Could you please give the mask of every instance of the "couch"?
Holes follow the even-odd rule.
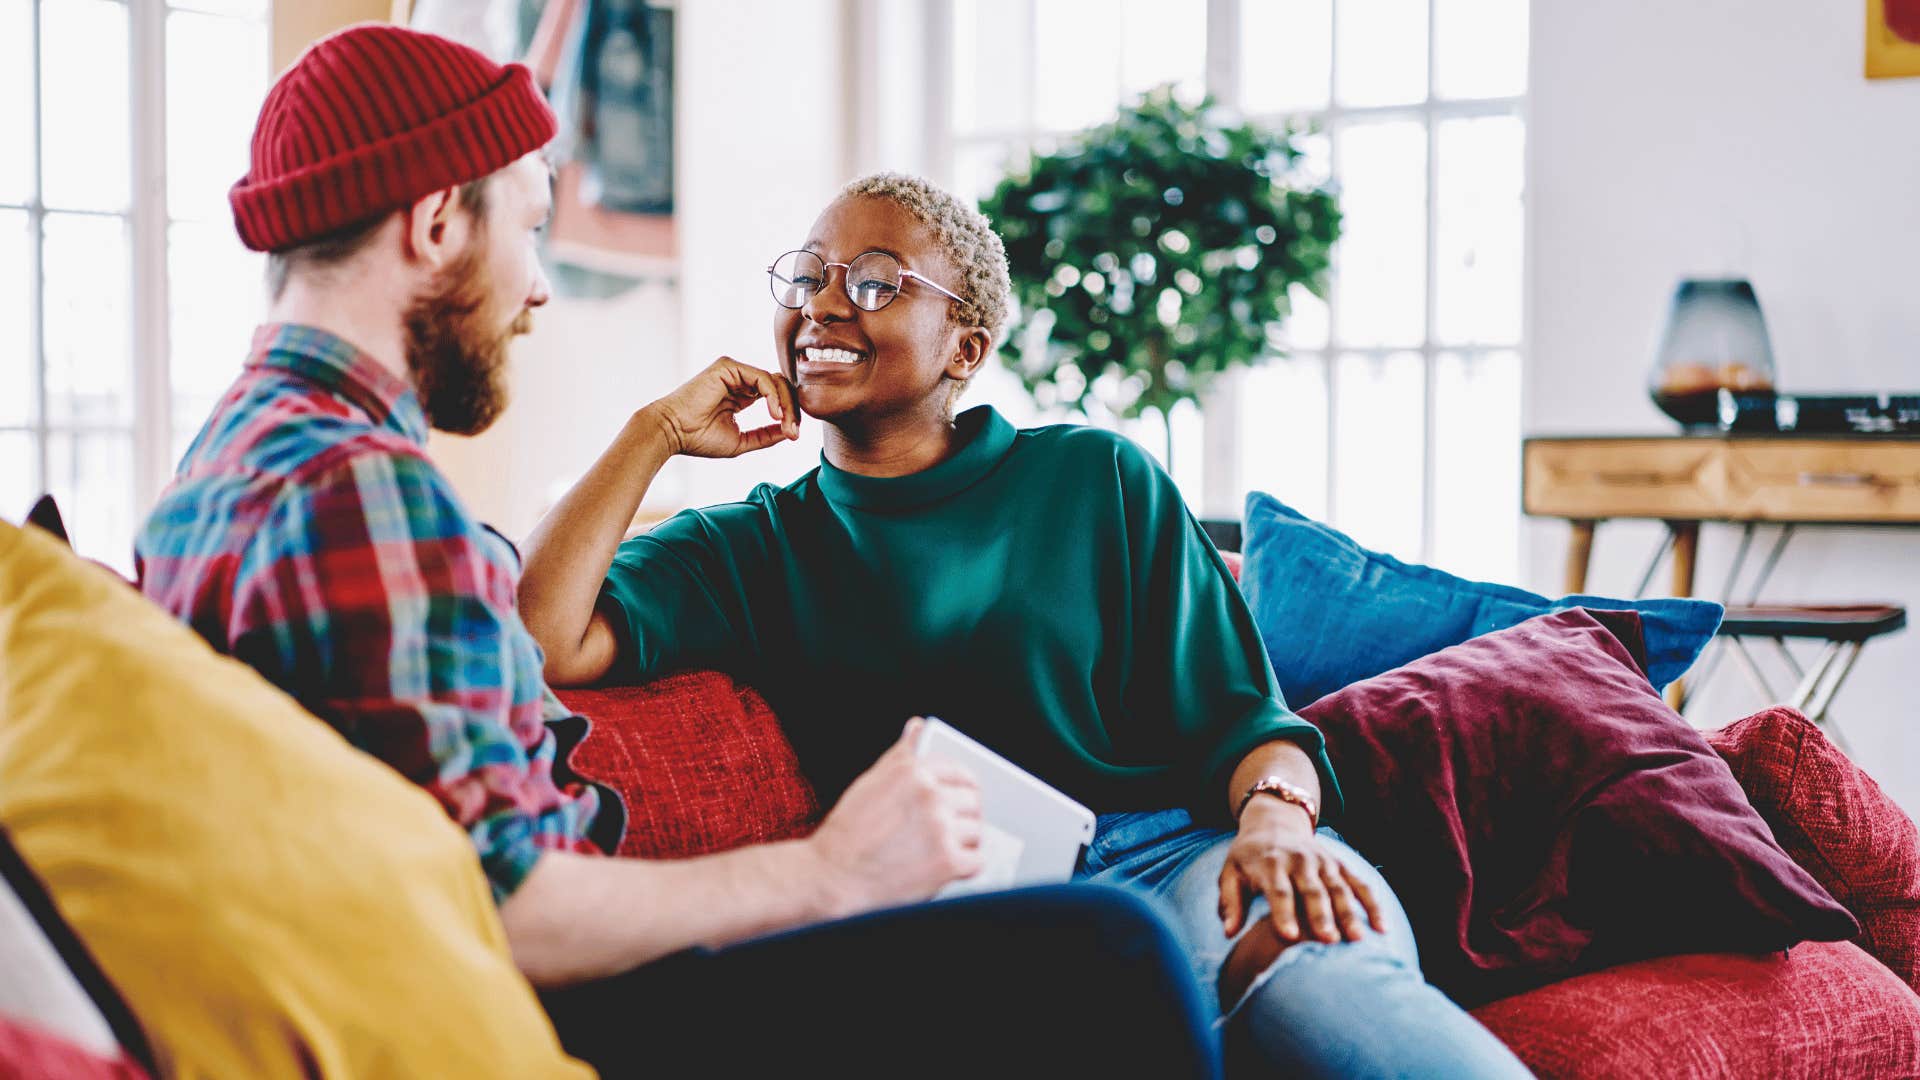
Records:
[[[1780,955],[1674,955],[1585,974],[1477,1008],[1474,1014],[1542,1077],[1848,1078],[1920,1076],[1920,999],[1914,950],[1920,947],[1920,845],[1912,822],[1796,712],[1774,708],[1714,733],[1709,742],[1724,756],[1784,847],[1860,919],[1864,931],[1856,942],[1801,944]],[[623,854],[655,858],[681,857],[806,834],[822,810],[773,711],[755,690],[720,672],[687,672],[641,685],[565,691],[561,698],[595,724],[573,757],[575,769],[626,794],[631,818]]]
[[[1474,1014],[1542,1077],[1703,1077],[1858,1078],[1920,1077],[1920,843],[1914,825],[1802,715],[1772,708],[1713,733],[1709,738],[1785,850],[1856,916],[1863,930],[1856,941],[1802,944],[1778,955],[1674,955],[1580,975],[1479,1007]],[[578,771],[626,795],[631,820],[622,854],[667,859],[804,835],[823,810],[772,710],[756,691],[721,672],[686,672],[637,686],[568,691],[562,699],[593,722],[571,762]],[[128,1010],[0,832],[0,942],[0,969],[31,994],[23,1013],[0,977],[0,1074],[139,1077],[155,1064],[141,1030],[154,1022]],[[121,613],[108,621],[133,656],[152,652],[152,635],[179,631],[126,592]],[[34,956],[51,971],[63,966],[80,976],[58,1002],[24,958]],[[465,842],[434,813],[423,808],[452,848]],[[178,712],[176,695],[153,701],[156,719]],[[102,694],[130,693],[129,686],[84,679]],[[68,621],[100,622],[84,611]],[[181,674],[199,685],[198,668]]]

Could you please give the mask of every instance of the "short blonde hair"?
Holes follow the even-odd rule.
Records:
[[[981,327],[989,331],[992,346],[998,344],[1011,308],[1012,286],[1004,244],[983,213],[951,193],[919,176],[896,172],[878,172],[853,181],[842,190],[840,198],[861,197],[885,199],[904,209],[933,233],[936,244],[961,276],[955,282],[939,282],[962,297],[962,302],[950,305],[950,318],[956,325]]]

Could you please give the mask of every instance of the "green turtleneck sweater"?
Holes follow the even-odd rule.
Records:
[[[788,486],[759,485],[745,500],[681,514],[620,546],[599,601],[623,640],[612,678],[632,681],[690,667],[728,670],[765,693],[823,798],[832,798],[894,740],[908,716],[939,716],[1099,812],[1189,807],[1209,821],[1225,817],[1230,771],[1256,745],[1276,738],[1294,740],[1315,759],[1329,820],[1341,803],[1320,733],[1285,707],[1248,608],[1224,563],[1188,512],[1172,480],[1134,443],[1104,430],[1070,425],[1018,431],[988,406],[957,418],[961,450],[934,468],[899,478],[865,478],[824,463]]]

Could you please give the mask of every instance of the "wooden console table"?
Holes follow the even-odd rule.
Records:
[[[1614,517],[1665,521],[1672,555],[1670,596],[1693,597],[1700,524],[1707,521],[1746,524],[1724,599],[1730,599],[1756,525],[1770,523],[1784,526],[1754,588],[1756,596],[1795,526],[1821,524],[1920,526],[1920,437],[1875,435],[1781,436],[1708,434],[1661,437],[1535,437],[1523,443],[1523,509],[1528,515],[1568,519],[1572,529],[1563,582],[1566,593],[1584,593],[1597,523]],[[1642,580],[1641,593],[1650,584],[1665,547]]]
[[[1673,596],[1692,596],[1699,525],[1704,522],[1803,524],[1920,525],[1920,437],[1864,436],[1701,436],[1659,437],[1539,437],[1525,440],[1523,452],[1523,508],[1528,515],[1564,518],[1573,524],[1573,537],[1566,564],[1565,590],[1575,594],[1585,588],[1594,530],[1598,522],[1616,517],[1666,521],[1674,535]]]

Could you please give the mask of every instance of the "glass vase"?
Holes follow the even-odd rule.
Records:
[[[1744,279],[1684,279],[1676,286],[1648,385],[1656,405],[1685,427],[1714,427],[1719,421],[1719,391],[1723,389],[1744,393],[1767,393],[1775,389],[1775,364],[1761,311],[1753,286]]]

